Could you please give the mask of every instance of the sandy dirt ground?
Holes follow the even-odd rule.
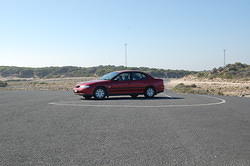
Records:
[[[233,96],[241,96],[250,97],[250,81],[238,80],[231,80],[215,79],[211,80],[207,79],[199,79],[191,77],[183,77],[185,78],[175,79],[171,79],[167,81],[166,81],[165,85],[167,89],[171,89],[177,85],[181,83],[185,83],[183,84],[188,85],[194,84],[198,86],[198,87],[202,89],[210,92],[214,92],[214,94],[218,94],[218,92],[219,92],[224,95]]]
[[[203,80],[191,77],[186,77],[178,79],[164,79],[166,89],[171,89],[180,83],[184,83],[186,85],[196,84],[199,88],[207,91],[211,94],[221,94],[231,96],[241,96],[250,97],[250,81],[236,80],[227,80],[215,79],[211,80],[207,79],[207,80],[203,79]],[[0,78],[0,80],[8,82],[8,86],[0,89],[1,90],[31,90],[35,89],[40,90],[71,90],[77,83],[95,79],[98,79],[95,77],[81,77],[59,78],[44,79],[24,78],[16,78],[13,77],[9,78]]]
[[[30,79],[22,78],[5,78],[0,79],[0,80],[5,81],[7,81],[8,85],[7,87],[1,88],[0,89],[9,90],[31,90],[35,89],[40,90],[72,90],[72,89],[77,83],[91,80],[96,79],[98,79],[94,77],[72,77],[68,78],[61,78],[41,79],[36,79],[28,78]]]

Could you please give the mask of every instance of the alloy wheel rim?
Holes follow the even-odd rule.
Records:
[[[105,93],[103,89],[100,89],[96,90],[95,94],[97,98],[103,98],[105,94]]]
[[[152,97],[154,94],[154,90],[151,88],[150,87],[147,91],[147,95],[150,97]]]

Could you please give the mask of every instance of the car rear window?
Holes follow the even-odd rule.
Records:
[[[136,72],[137,73],[132,73],[132,80],[144,80],[148,77],[146,75],[142,73]]]

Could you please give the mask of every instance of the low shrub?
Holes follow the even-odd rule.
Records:
[[[48,85],[48,83],[46,82],[33,82],[30,84],[39,85]]]
[[[186,85],[182,83],[181,83],[177,85],[173,88],[174,91],[182,93],[195,93],[194,87],[195,88],[196,88],[198,87],[194,84],[190,85]]]
[[[5,87],[9,84],[7,82],[1,81],[0,82],[0,87]]]
[[[210,93],[208,89],[202,89],[195,84],[187,85],[186,85],[182,83],[181,83],[177,85],[173,88],[173,90],[178,93],[184,93],[199,94],[208,94]]]
[[[197,88],[197,85],[195,84],[191,84],[190,87],[195,88]]]

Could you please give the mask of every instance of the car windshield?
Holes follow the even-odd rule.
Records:
[[[101,77],[100,80],[110,80],[114,78],[114,77],[118,75],[118,72],[110,72],[112,73],[108,73]]]

